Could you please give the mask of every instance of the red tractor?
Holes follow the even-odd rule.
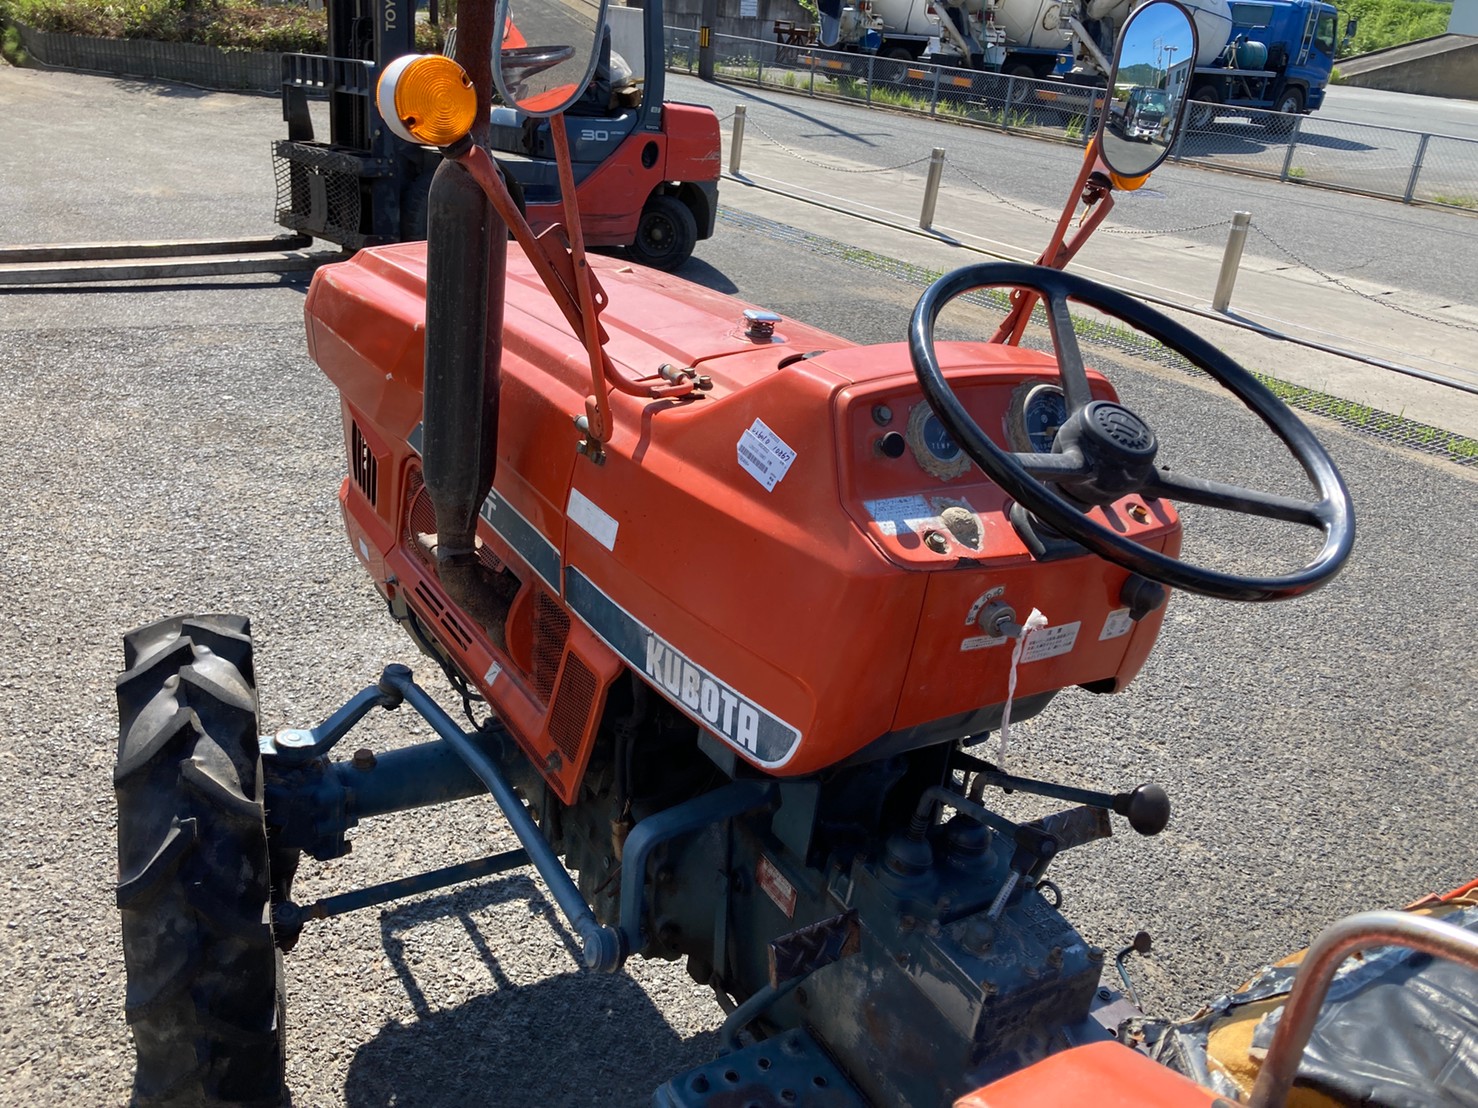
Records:
[[[535,237],[486,150],[465,137],[479,109],[456,63],[427,55],[388,73],[378,95],[388,127],[443,154],[429,193],[429,241],[373,249],[317,272],[305,306],[310,354],[341,392],[348,471],[339,494],[350,543],[398,622],[483,721],[466,730],[397,664],[318,727],[258,737],[249,626],[238,616],[177,617],[131,633],[119,693],[120,890],[139,1103],[275,1103],[284,1093],[281,956],[316,918],[532,864],[572,928],[584,968],[611,974],[632,956],[679,959],[727,1004],[720,1059],[663,1083],[653,1102],[668,1108],[746,1104],[1213,1104],[1204,1057],[1181,1064],[1201,1085],[1144,1056],[1158,1042],[1105,973],[1107,958],[1068,923],[1046,874],[1056,856],[1108,836],[1115,813],[1146,836],[1166,826],[1170,802],[1154,784],[1113,794],[1008,774],[979,743],[1073,686],[1114,693],[1133,680],[1157,638],[1170,588],[1254,603],[1295,597],[1330,580],[1352,550],[1354,511],[1339,473],[1315,437],[1255,378],[1199,336],[1123,294],[1061,270],[1111,206],[1114,187],[1134,187],[1166,152],[1099,132],[1041,265],[975,264],[941,278],[919,300],[905,342],[867,348],[681,281],[586,256],[573,190],[560,229]],[[1082,359],[1067,308],[1070,298],[1155,336],[1229,389],[1286,444],[1314,486],[1308,498],[1267,493],[1160,468],[1155,434]],[[491,792],[522,848],[301,906],[291,899],[297,859],[343,856],[346,829],[379,814]],[[504,100],[549,126],[561,174],[570,173],[565,109],[580,96],[594,63],[603,13],[573,0],[504,0],[526,43],[496,55]],[[1323,536],[1319,553],[1302,569],[1263,577],[1184,563],[1175,500],[1309,527]],[[438,739],[351,763],[328,755],[369,711],[405,707],[428,720]],[[978,289],[1008,290],[1013,306],[991,342],[935,341],[940,310]],[[1373,936],[1478,960],[1472,935],[1443,922],[1379,919],[1334,943],[1339,956]],[[1169,41],[1193,57],[1193,27],[1177,4],[1150,3],[1129,22],[1120,42],[1135,64]],[[1285,1093],[1307,1032],[1307,988],[1267,1052],[1265,1099]],[[1069,806],[1026,823],[989,806],[992,789],[1039,794]],[[1054,342],[1050,356],[1017,344],[1038,304]],[[1066,235],[1081,195],[1089,216]]]

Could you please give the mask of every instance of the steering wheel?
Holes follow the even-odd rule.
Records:
[[[1144,577],[1197,594],[1231,600],[1264,601],[1294,597],[1323,585],[1339,571],[1353,547],[1355,523],[1352,501],[1337,468],[1319,442],[1291,410],[1230,357],[1182,325],[1125,294],[1079,276],[1040,266],[992,262],[963,267],[934,282],[921,297],[909,323],[909,353],[927,401],[956,442],[1001,488],[1050,526],[1094,553]],[[1266,424],[1294,456],[1317,489],[1319,499],[1310,502],[1169,472],[1154,466],[1158,443],[1148,424],[1117,402],[1094,400],[1068,310],[1069,298],[1124,321],[1183,356],[1223,385]],[[963,406],[940,370],[934,346],[934,327],[943,306],[971,290],[1007,286],[1036,293],[1043,299],[1068,411],[1050,453],[1010,452],[996,445]],[[1323,549],[1301,569],[1281,576],[1261,577],[1233,574],[1189,564],[1150,549],[1085,515],[1085,507],[1108,504],[1134,493],[1299,524],[1323,531]]]
[[[558,46],[534,46],[506,47],[500,51],[500,63],[505,73],[522,82],[537,73],[572,58],[575,50],[572,46],[562,45]]]
[[[510,107],[523,107],[538,110],[541,99],[553,92],[560,93],[550,101],[557,102],[567,94],[566,86],[556,86],[552,89],[539,89],[528,99],[525,87],[535,75],[568,61],[575,55],[574,47],[567,45],[551,46],[525,46],[505,48],[499,52],[498,66],[511,101]]]

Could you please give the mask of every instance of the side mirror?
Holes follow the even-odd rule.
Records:
[[[608,0],[500,0],[494,24],[493,67],[495,84],[505,104],[531,116],[550,116],[563,111],[579,100],[595,71]]]
[[[1142,177],[1161,163],[1170,152],[1180,127],[1198,49],[1197,29],[1187,10],[1174,0],[1150,0],[1131,15],[1120,33],[1109,84],[1108,104],[1099,124],[1098,147],[1103,162],[1119,176]]]
[[[1356,33],[1358,26],[1358,18],[1352,16],[1347,19],[1344,36],[1341,44],[1341,48],[1350,43],[1353,39]]]

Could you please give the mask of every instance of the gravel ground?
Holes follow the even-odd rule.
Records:
[[[117,1105],[127,1098],[132,1055],[121,1011],[123,972],[114,904],[113,683],[125,629],[176,611],[240,611],[253,617],[265,728],[315,723],[393,661],[420,661],[388,619],[343,539],[333,497],[344,468],[336,397],[302,352],[301,285],[229,281],[181,288],[0,294],[0,338],[10,388],[0,430],[13,445],[10,486],[21,520],[9,529],[0,574],[11,617],[0,624],[5,745],[0,751],[0,874],[7,885],[0,963],[0,1105]],[[1013,734],[1013,769],[1091,786],[1161,781],[1177,805],[1170,830],[1154,841],[1126,834],[1065,857],[1054,870],[1070,915],[1093,942],[1117,947],[1140,926],[1155,934],[1156,953],[1135,965],[1149,1006],[1178,1012],[1236,984],[1264,961],[1301,945],[1329,918],[1450,887],[1478,873],[1470,737],[1475,728],[1472,551],[1478,542],[1478,483],[1474,476],[1329,427],[1319,427],[1356,494],[1362,536],[1348,571],[1323,592],[1271,608],[1175,598],[1157,654],[1127,694],[1105,699],[1072,692]],[[289,958],[289,1079],[298,1105],[640,1105],[662,1079],[715,1053],[716,1007],[676,966],[635,964],[618,979],[582,978],[536,882],[513,879],[314,926]],[[142,93],[136,83],[0,71],[6,103],[81,87],[92,115],[84,127],[58,108],[55,142],[0,147],[0,181],[27,213],[28,240],[182,236],[200,225],[199,191],[228,176],[219,207],[233,230],[268,234],[261,198],[232,171],[261,157],[277,108],[258,98]],[[898,339],[919,289],[858,270],[838,297],[834,264],[729,224],[686,270],[691,276],[858,339]],[[1288,479],[1243,418],[1197,384],[1152,367],[1125,365],[1110,374],[1166,438],[1169,456],[1201,474],[1274,484]],[[387,818],[359,830],[351,857],[303,871],[304,899],[506,847],[510,837],[485,800],[435,813]],[[107,184],[138,195],[78,198],[60,184],[89,140],[114,140],[144,102],[193,119],[171,151],[201,175],[160,185],[187,195],[138,221],[157,150],[121,143]],[[1188,554],[1237,562],[1276,550],[1282,535],[1203,512],[1187,512]],[[359,735],[376,749],[426,735],[401,716],[374,718]]]

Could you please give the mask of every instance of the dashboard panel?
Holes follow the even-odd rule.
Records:
[[[1030,551],[1009,520],[1010,498],[964,453],[927,403],[915,378],[910,373],[850,386],[840,392],[839,463],[843,502],[853,519],[892,562],[914,569],[936,569],[964,563],[1031,558]],[[1030,364],[1030,352],[1012,348],[1010,365],[983,361],[979,344],[941,344],[942,361],[961,403],[998,446],[1014,452],[1050,452],[1057,431],[1066,418],[1066,402],[1051,358],[1040,354],[1040,369]],[[1127,534],[1157,535],[1173,524],[1173,513],[1143,510],[1139,503],[1091,509],[1101,523]],[[1117,399],[1107,380],[1089,371],[1094,398]]]

